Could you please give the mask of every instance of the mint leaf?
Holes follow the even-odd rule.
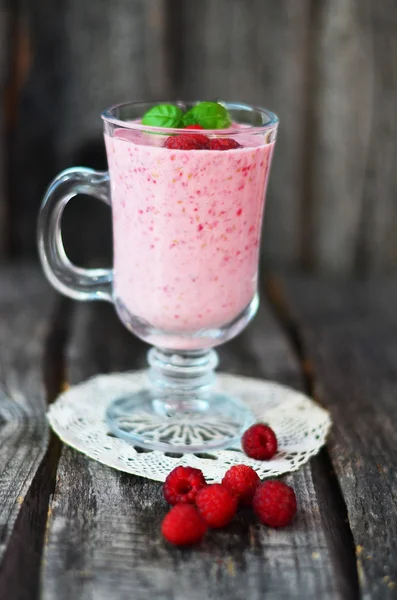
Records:
[[[179,107],[169,104],[160,104],[149,109],[142,118],[142,124],[145,125],[157,127],[161,127],[178,128],[181,123],[183,115],[182,111]]]
[[[220,104],[213,102],[201,102],[186,113],[183,117],[183,127],[194,124],[199,124],[205,129],[223,129],[229,127],[231,124],[231,119],[226,109]]]

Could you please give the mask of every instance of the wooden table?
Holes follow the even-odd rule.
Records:
[[[227,529],[211,533],[200,547],[184,550],[170,547],[159,537],[160,522],[167,509],[158,483],[116,472],[64,446],[49,433],[44,414],[45,408],[65,386],[101,372],[144,367],[146,347],[122,328],[109,304],[76,304],[55,295],[34,265],[2,266],[0,280],[0,598],[6,600],[41,598],[45,600],[104,600],[293,599],[397,599],[397,281],[343,282],[292,277],[267,279],[267,295],[255,320],[241,336],[220,350],[222,370],[275,380],[309,392],[330,409],[335,423],[326,449],[302,469],[285,479],[296,489],[300,513],[293,525],[281,531],[263,528],[247,515],[240,515]]]

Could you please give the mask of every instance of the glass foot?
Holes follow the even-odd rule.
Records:
[[[201,399],[191,400],[186,407],[182,403],[177,406],[165,403],[161,400],[153,398],[148,391],[142,390],[142,392],[118,399],[111,404],[107,411],[107,423],[111,432],[115,435],[139,446],[150,449],[174,452],[204,452],[210,449],[219,449],[227,447],[240,440],[242,434],[245,430],[254,420],[251,412],[245,405],[237,400],[221,394],[213,394],[206,401]]]
[[[212,390],[212,385],[215,377],[214,368],[217,364],[217,355],[213,350],[204,352],[191,352],[184,355],[164,352],[154,348],[149,353],[151,387],[117,399],[108,407],[106,418],[109,429],[115,435],[143,448],[171,452],[201,452],[228,447],[239,441],[243,432],[255,421],[252,413],[244,403],[235,398]]]

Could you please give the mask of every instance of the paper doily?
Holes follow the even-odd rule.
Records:
[[[261,478],[276,476],[296,470],[317,453],[324,444],[331,425],[331,419],[328,412],[302,393],[277,383],[230,375],[218,374],[216,388],[239,397],[248,404],[258,421],[267,422],[275,431],[279,446],[277,454],[269,461],[259,461],[246,457],[238,444],[226,450],[219,450],[204,454],[173,454],[156,450],[143,450],[113,436],[109,431],[105,421],[105,412],[109,403],[119,395],[138,390],[146,385],[146,375],[142,372],[100,375],[67,389],[49,409],[47,415],[50,425],[62,441],[91,458],[118,470],[163,482],[170,471],[178,464],[200,468],[209,482],[219,482],[230,466],[243,463],[252,466]]]

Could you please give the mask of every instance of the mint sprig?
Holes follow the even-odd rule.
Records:
[[[179,107],[169,104],[161,104],[153,107],[146,112],[142,119],[142,124],[144,125],[157,127],[176,128],[180,127],[182,123],[183,112]]]
[[[184,127],[194,124],[199,124],[205,129],[223,129],[228,128],[231,124],[231,119],[225,107],[215,102],[201,102],[184,114],[182,122]]]
[[[178,128],[187,127],[191,125],[197,124],[206,129],[223,129],[228,128],[231,124],[231,119],[225,107],[215,102],[201,102],[184,114],[180,108],[174,105],[168,104],[160,104],[153,107],[146,112],[142,119],[142,124],[148,126],[170,128]]]

